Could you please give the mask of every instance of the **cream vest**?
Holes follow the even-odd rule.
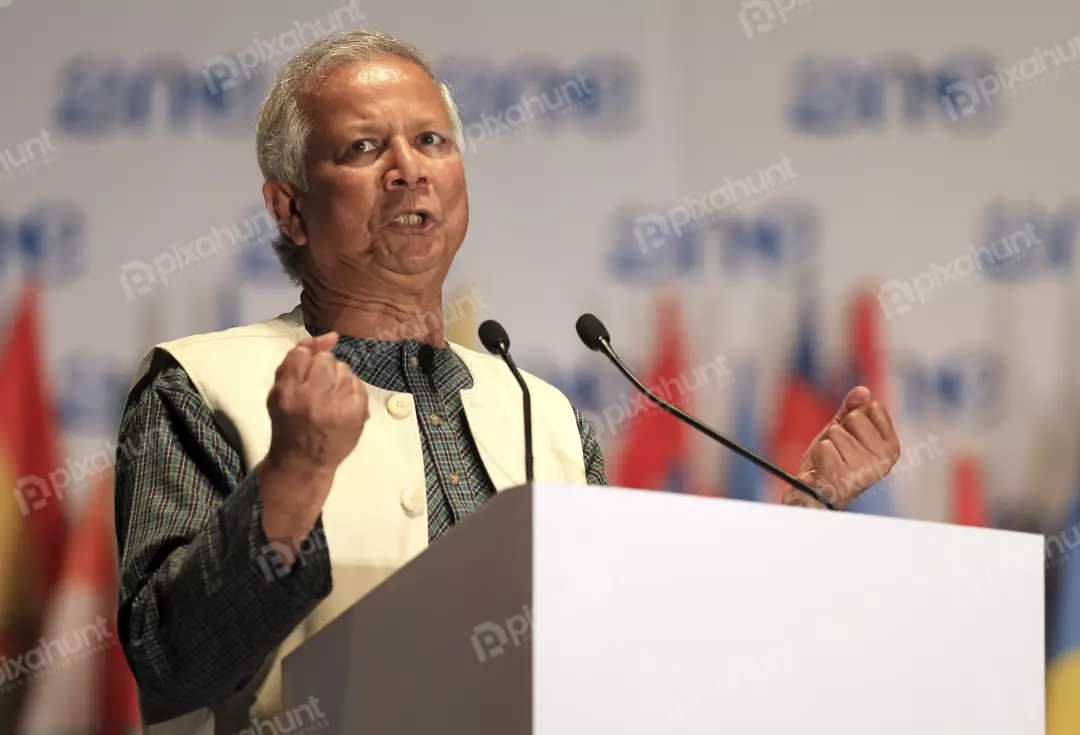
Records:
[[[280,662],[282,658],[429,545],[425,472],[418,420],[410,393],[393,393],[368,385],[370,416],[357,447],[338,469],[322,518],[332,562],[333,591],[288,637],[244,690],[208,709],[198,710],[162,723],[144,726],[146,735],[234,735],[281,714]],[[272,431],[266,404],[276,370],[290,349],[309,336],[299,308],[266,322],[160,344],[145,356],[132,387],[148,373],[155,350],[166,350],[185,369],[230,442],[240,450],[247,470],[258,464],[268,451]],[[473,387],[461,392],[464,411],[483,464],[498,492],[524,483],[524,438],[521,390],[502,360],[451,344],[473,376]],[[544,381],[525,373],[532,400],[535,481],[585,485],[586,479],[582,447],[573,409],[564,395]]]

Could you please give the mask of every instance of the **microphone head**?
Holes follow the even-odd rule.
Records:
[[[603,341],[610,342],[610,337],[606,328],[603,324],[597,317],[590,313],[587,313],[580,316],[576,323],[576,330],[579,337],[585,345],[585,346],[594,351],[600,351]]]
[[[483,346],[492,354],[497,355],[501,354],[500,346],[505,349],[509,349],[510,341],[507,332],[497,321],[491,320],[486,320],[479,326],[478,333],[479,338]]]

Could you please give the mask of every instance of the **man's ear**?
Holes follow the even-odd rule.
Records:
[[[288,237],[294,244],[302,246],[307,244],[307,231],[302,215],[300,202],[292,185],[282,181],[274,180],[264,182],[262,190],[265,204],[268,210],[274,217],[282,234]]]

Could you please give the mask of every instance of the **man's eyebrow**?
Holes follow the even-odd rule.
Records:
[[[362,133],[380,133],[385,132],[387,125],[373,120],[368,120],[347,124],[342,129],[349,134]],[[429,116],[417,118],[410,120],[409,125],[410,129],[435,129],[445,127],[451,127],[446,123],[442,122],[439,118]]]
[[[349,134],[358,133],[363,133],[380,132],[386,129],[386,125],[375,121],[359,121],[345,125],[343,129]]]

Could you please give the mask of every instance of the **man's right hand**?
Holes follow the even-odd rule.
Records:
[[[271,445],[267,456],[258,469],[263,506],[263,526],[267,537],[278,549],[283,545],[293,549],[314,527],[328,495],[337,468],[356,446],[368,417],[368,395],[363,384],[347,365],[336,358],[331,351],[338,341],[338,334],[331,332],[300,343],[290,351],[278,369],[267,403],[272,425]]]

